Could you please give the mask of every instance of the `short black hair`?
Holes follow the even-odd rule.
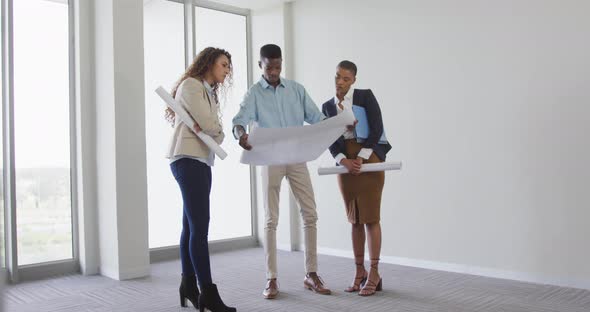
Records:
[[[343,69],[351,71],[355,77],[357,74],[357,67],[353,62],[346,60],[342,60],[338,65],[338,67]]]
[[[280,47],[274,44],[267,44],[263,46],[262,46],[260,50],[260,57],[263,58],[273,59],[282,58],[282,54],[281,49]]]

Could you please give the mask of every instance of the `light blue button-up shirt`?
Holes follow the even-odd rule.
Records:
[[[311,124],[317,123],[325,118],[314,102],[310,97],[303,86],[297,82],[281,78],[280,83],[276,88],[270,85],[262,76],[258,83],[252,86],[246,94],[240,106],[239,112],[233,119],[233,126],[239,125],[245,128],[252,121],[257,122],[259,127],[268,128],[280,128],[296,126],[302,126],[304,122]]]

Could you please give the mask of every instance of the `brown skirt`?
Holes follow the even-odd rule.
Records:
[[[385,175],[383,171],[378,172],[372,172],[362,173],[357,176],[350,174],[342,174],[338,175],[338,180],[340,188],[344,201],[349,222],[353,224],[363,224],[380,222],[380,208]],[[345,156],[349,159],[355,159],[362,148],[361,144],[357,143],[355,139],[345,140]],[[373,152],[369,159],[362,162],[364,163],[378,163],[382,162]]]

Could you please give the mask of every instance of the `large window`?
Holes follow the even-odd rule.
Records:
[[[171,174],[168,161],[165,157],[172,130],[164,119],[164,106],[162,100],[153,92],[159,85],[170,90],[185,70],[187,55],[195,55],[208,45],[228,50],[231,54],[234,67],[233,86],[221,100],[221,110],[226,140],[222,145],[229,155],[225,160],[216,159],[213,170],[213,184],[211,196],[211,219],[209,237],[210,241],[252,236],[251,210],[250,168],[239,163],[241,149],[231,135],[231,119],[238,111],[240,101],[248,88],[247,37],[246,16],[197,7],[187,17],[185,7],[182,1],[152,0],[144,4],[144,25],[146,96],[146,125],[149,231],[149,246],[153,248],[178,245],[182,222],[182,198],[176,182]],[[194,27],[194,36],[190,36]],[[187,58],[192,62],[193,56]]]
[[[179,79],[185,68],[184,15],[184,4],[165,0],[151,0],[144,5],[144,40],[146,107],[146,148],[148,191],[149,235],[149,248],[178,245],[182,219],[182,200],[180,192],[165,158],[167,146],[171,133],[171,126],[164,120],[164,103],[154,91],[159,85],[170,91],[175,82]]]
[[[62,272],[58,268],[75,269],[74,248],[74,235],[72,217],[72,160],[71,133],[72,84],[71,63],[72,59],[71,20],[72,9],[66,0],[0,0],[2,4],[2,113],[0,117],[3,140],[1,157],[2,171],[0,222],[0,234],[2,238],[2,257],[13,281],[18,280],[20,270],[30,272],[30,265],[42,265],[55,274]]]
[[[68,6],[67,1],[29,0],[14,0],[14,119],[17,215],[18,261],[19,265],[38,263],[72,258],[72,222],[70,157],[69,39]]]
[[[241,100],[248,89],[247,50],[247,32],[245,16],[198,7],[195,14],[196,28],[195,37],[196,53],[209,46],[223,48],[231,54],[234,69],[233,80],[233,85],[221,103],[222,118],[226,140],[223,145],[229,155],[225,160],[216,162],[212,170],[213,178],[213,185],[211,195],[211,213],[210,240],[224,239],[247,236],[251,235],[250,174],[249,167],[239,162],[242,149],[235,141],[232,134],[232,118],[237,114]]]

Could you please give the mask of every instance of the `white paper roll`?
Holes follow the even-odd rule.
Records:
[[[386,162],[382,163],[363,164],[360,171],[363,172],[373,172],[380,171],[397,170],[401,170],[401,162]],[[322,167],[318,168],[318,175],[343,174],[348,173],[348,169],[343,166],[334,166],[332,167]]]
[[[208,135],[202,132],[195,132],[194,128],[195,122],[191,116],[186,111],[179,102],[174,99],[165,89],[160,86],[155,91],[166,103],[175,113],[177,118],[185,124],[222,160],[227,157],[227,153]]]

